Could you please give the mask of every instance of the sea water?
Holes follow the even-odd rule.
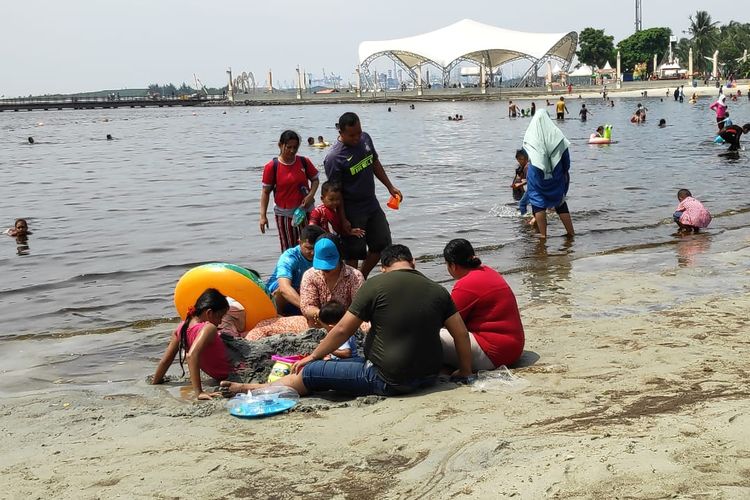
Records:
[[[10,228],[17,217],[27,218],[32,233],[23,256],[10,236],[0,240],[0,360],[4,365],[3,390],[36,380],[32,387],[140,380],[162,352],[176,316],[172,299],[174,285],[184,271],[204,262],[223,261],[254,268],[268,277],[280,252],[274,226],[263,236],[257,227],[262,166],[278,153],[277,140],[283,129],[296,130],[302,138],[300,152],[321,168],[326,151],[304,146],[309,135],[335,141],[337,116],[346,111],[357,111],[393,183],[405,194],[399,211],[385,208],[389,193],[378,183],[376,191],[390,222],[394,241],[410,246],[423,273],[449,287],[452,283],[440,256],[445,243],[455,237],[470,239],[483,261],[505,274],[523,306],[544,300],[570,307],[573,292],[565,287],[577,270],[627,273],[685,271],[705,277],[718,289],[741,289],[739,276],[721,265],[722,251],[741,251],[748,242],[750,153],[724,157],[725,146],[714,145],[715,124],[708,97],[693,105],[652,97],[645,99],[616,99],[614,108],[597,99],[566,101],[573,118],[584,101],[591,112],[589,122],[569,118],[558,125],[571,141],[571,185],[568,201],[577,235],[573,241],[565,240],[559,219],[550,215],[549,240],[541,244],[517,212],[510,188],[515,168],[514,151],[520,147],[529,118],[508,119],[505,102],[417,103],[413,111],[405,104],[133,109],[0,113],[0,225]],[[676,191],[686,186],[709,207],[715,218],[707,232],[687,238],[676,237],[671,215],[677,203]],[[587,138],[599,124],[613,124],[614,145],[588,146]],[[736,123],[750,121],[750,105],[743,101],[729,104]],[[636,126],[628,121],[638,102],[648,107],[648,122]],[[571,314],[597,314],[579,301]],[[463,122],[448,121],[448,115],[464,114]],[[657,128],[659,117],[667,119],[667,128]],[[537,99],[537,109],[544,109],[544,99]]]

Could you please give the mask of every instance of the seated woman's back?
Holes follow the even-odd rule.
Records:
[[[469,270],[468,274],[458,280],[453,289],[451,295],[456,306],[469,331],[473,333],[483,351],[495,362],[501,357],[515,359],[522,353],[525,340],[523,327],[515,296],[504,278],[495,270],[482,264],[477,268]],[[513,352],[508,351],[508,342],[514,346]]]

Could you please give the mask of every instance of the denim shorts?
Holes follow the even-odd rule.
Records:
[[[397,385],[386,382],[372,363],[364,358],[351,358],[346,359],[327,361],[314,361],[306,365],[302,372],[302,382],[310,392],[317,392],[331,390],[355,396],[373,395],[394,396],[411,392],[422,387],[433,385],[438,378],[434,376],[415,379]]]

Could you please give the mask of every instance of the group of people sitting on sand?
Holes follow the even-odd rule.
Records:
[[[271,194],[282,253],[265,285],[279,313],[245,332],[240,305],[213,289],[205,290],[176,329],[151,381],[161,384],[175,357],[188,366],[191,383],[198,400],[246,391],[258,385],[243,384],[243,346],[269,336],[287,333],[299,334],[313,327],[328,331],[318,346],[293,366],[292,373],[274,382],[292,387],[301,395],[330,389],[354,396],[373,394],[388,396],[403,394],[434,384],[442,372],[459,382],[469,382],[477,371],[515,363],[524,351],[524,332],[515,296],[501,274],[481,262],[469,241],[457,238],[446,243],[443,253],[449,274],[457,280],[451,292],[419,272],[409,247],[392,243],[389,225],[375,193],[375,178],[384,184],[393,198],[403,199],[402,193],[389,181],[370,136],[362,131],[360,120],[355,113],[345,113],[338,121],[339,137],[324,160],[327,179],[321,186],[321,204],[312,206],[319,183],[319,173],[311,160],[297,155],[300,140],[296,132],[284,131],[279,142],[280,155],[265,164],[262,182],[260,228],[263,233],[268,226],[267,212]],[[204,392],[200,371],[221,382],[222,392]],[[368,279],[368,275],[379,262],[381,273]],[[294,221],[297,209],[304,213],[302,222]]]
[[[311,266],[303,275],[300,293],[303,315],[274,317],[246,333],[238,332],[232,303],[216,289],[208,289],[201,295],[172,335],[170,343],[153,376],[153,384],[161,383],[174,358],[179,356],[181,366],[187,364],[193,389],[198,399],[210,399],[223,393],[204,391],[200,371],[219,381],[227,394],[241,393],[265,384],[242,384],[242,373],[247,367],[243,359],[241,345],[272,334],[301,333],[311,327],[325,329],[327,334],[316,348],[293,366],[292,373],[274,382],[292,387],[301,395],[330,390],[356,396],[373,394],[387,396],[404,394],[434,384],[441,373],[451,376],[454,381],[466,383],[480,370],[489,370],[516,362],[524,350],[524,332],[515,296],[501,275],[481,262],[470,243],[464,239],[450,240],[443,251],[448,273],[457,280],[451,293],[418,271],[411,251],[405,245],[391,244],[380,253],[381,273],[365,281],[360,272],[344,263],[338,237],[321,233],[313,246]],[[361,353],[357,340],[358,331],[365,335]],[[316,232],[305,231],[305,238],[312,238]]]

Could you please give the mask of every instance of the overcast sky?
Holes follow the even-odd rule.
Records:
[[[432,0],[322,1],[280,0],[203,0],[3,0],[0,10],[0,95],[11,96],[127,88],[144,88],[149,82],[192,84],[194,72],[208,87],[226,85],[226,69],[231,66],[235,73],[252,70],[260,87],[264,84],[269,67],[274,73],[274,81],[291,82],[296,79],[295,67],[299,64],[308,72],[320,75],[322,71],[339,73],[345,81],[350,80],[357,61],[357,45],[363,41],[406,37],[437,29],[465,18],[509,29],[540,32],[580,31],[586,27],[601,28],[615,37],[615,43],[633,33],[635,1],[547,0],[512,2],[498,0],[440,1]],[[669,26],[678,37],[689,26],[688,16],[699,9],[707,9],[714,19],[726,24],[729,11],[705,0],[682,0],[678,2],[643,0],[643,28]],[[740,22],[750,22],[750,9],[732,9]],[[383,70],[393,64],[382,62]]]

